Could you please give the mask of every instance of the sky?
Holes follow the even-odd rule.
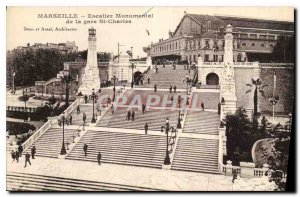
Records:
[[[294,21],[294,11],[292,7],[7,7],[7,51],[20,46],[26,46],[28,43],[33,44],[37,42],[42,43],[57,43],[69,41],[74,41],[80,50],[86,50],[88,46],[88,28],[93,27],[97,30],[97,52],[111,52],[116,56],[119,42],[121,45],[121,51],[126,51],[133,47],[133,57],[142,57],[146,56],[142,48],[152,42],[157,42],[160,38],[167,39],[169,30],[174,31],[184,15],[184,10],[188,13],[195,14],[224,15],[255,18],[288,21]],[[143,14],[148,11],[148,14],[153,14],[153,18],[139,19],[129,19],[133,22],[129,24],[107,24],[99,23],[99,19],[94,19],[88,18],[88,14],[98,15],[105,14],[110,14],[114,16],[117,14]],[[61,18],[38,18],[38,14],[78,14],[79,18],[76,20],[81,20],[82,24],[66,24],[67,19]],[[77,29],[77,31],[41,31],[42,27],[47,28],[64,27]],[[96,20],[97,24],[83,24],[85,20],[92,21]],[[25,31],[24,28],[32,28],[34,31]],[[40,27],[40,31],[35,31],[35,29]],[[149,31],[150,35],[147,34],[146,29]]]

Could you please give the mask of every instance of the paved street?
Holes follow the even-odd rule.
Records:
[[[232,191],[233,184],[231,183],[232,177],[228,176],[179,171],[156,169],[152,168],[138,167],[110,164],[103,164],[99,167],[96,162],[86,162],[70,160],[55,159],[42,157],[38,157],[34,160],[31,159],[32,165],[24,168],[24,156],[21,158],[19,163],[11,163],[11,159],[8,154],[7,161],[7,172],[17,172],[42,175],[86,180],[104,182],[108,183],[121,184],[167,190],[179,191]]]

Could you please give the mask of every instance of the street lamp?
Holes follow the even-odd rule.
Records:
[[[94,105],[95,101],[94,103],[95,99],[95,95],[96,97],[94,87],[92,90],[92,97],[91,95],[93,102],[93,113],[91,123],[95,123],[96,122],[94,112]]]
[[[289,113],[289,132],[293,131],[292,130],[292,113]]]
[[[274,117],[275,119],[275,106],[279,101],[279,96],[278,95],[274,95],[274,92],[273,95],[269,95],[269,101],[273,106],[273,124],[275,124]]]
[[[187,73],[185,81],[187,85],[187,95],[189,95],[189,86],[191,83],[191,79]]]
[[[68,108],[69,104],[69,84],[73,79],[71,78],[70,71],[69,69],[63,71],[63,76],[61,76],[62,81],[65,83],[66,83],[66,97],[65,95],[66,101],[66,105]]]
[[[109,74],[109,70],[108,69],[106,70],[107,74],[107,79],[106,86],[108,87]]]
[[[15,92],[15,85],[14,81],[16,73],[15,70],[12,74],[13,80],[12,87],[12,91],[14,95]]]
[[[113,76],[113,80],[114,84],[113,91],[114,95],[113,96],[113,103],[115,100],[115,90],[116,92],[115,88],[115,84],[116,78],[115,73]]]
[[[176,132],[176,129],[174,127],[170,126],[169,119],[167,116],[166,120],[166,124],[162,126],[161,127],[161,132],[163,132],[164,128],[167,135],[167,140],[166,155],[164,162],[164,165],[169,165],[171,164],[169,154],[169,131],[173,132],[171,133]]]
[[[63,130],[63,137],[62,144],[61,153],[59,154],[64,155],[66,154],[66,150],[64,142],[64,126],[65,124],[69,125],[70,124],[70,120],[69,119],[65,117],[64,112],[63,115],[58,121],[58,125],[61,126],[62,126]]]
[[[178,120],[177,127],[178,129],[182,128],[181,125],[180,111],[181,99],[181,95],[179,95],[178,98],[179,109],[178,112]]]
[[[136,68],[136,67],[132,61],[132,65],[131,63],[130,67],[132,70],[132,77],[131,88],[133,88],[134,83],[133,79],[134,81],[133,73],[133,69]]]
[[[26,122],[27,115],[26,111],[27,113],[26,106],[26,102],[29,100],[29,96],[27,94],[27,90],[26,88],[25,92],[23,88],[23,92],[22,101],[23,101],[25,106],[24,111],[25,112],[24,115],[24,122]]]

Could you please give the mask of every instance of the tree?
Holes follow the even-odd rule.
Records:
[[[258,140],[263,138],[266,136],[267,124],[264,118],[258,128],[253,124],[252,120],[247,117],[246,113],[246,109],[240,108],[236,110],[235,114],[228,114],[225,118],[226,129],[227,143],[226,142],[227,150],[227,159],[232,161],[234,165],[239,165],[239,161],[252,161],[251,151],[254,143]]]
[[[253,87],[253,86],[255,87],[253,100],[254,104],[254,109],[253,116],[256,121],[258,116],[257,110],[258,106],[258,93],[260,93],[264,98],[266,97],[264,92],[263,89],[263,88],[267,86],[268,85],[262,85],[262,83],[260,79],[259,78],[255,80],[255,79],[252,78],[251,84],[245,84],[249,87]],[[252,89],[250,89],[246,91],[246,94],[252,91],[250,90]]]
[[[60,101],[54,97],[54,95],[47,100],[49,101],[45,103],[44,108],[44,112],[50,116],[52,116],[59,115],[66,107],[65,105],[61,106],[60,105]]]

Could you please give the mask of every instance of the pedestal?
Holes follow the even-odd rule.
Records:
[[[153,69],[152,60],[152,59],[149,55],[146,60],[146,65],[151,67],[149,68],[152,69]]]
[[[240,162],[241,172],[241,177],[244,178],[244,177],[249,178],[254,176],[254,172],[255,164],[251,162]]]

